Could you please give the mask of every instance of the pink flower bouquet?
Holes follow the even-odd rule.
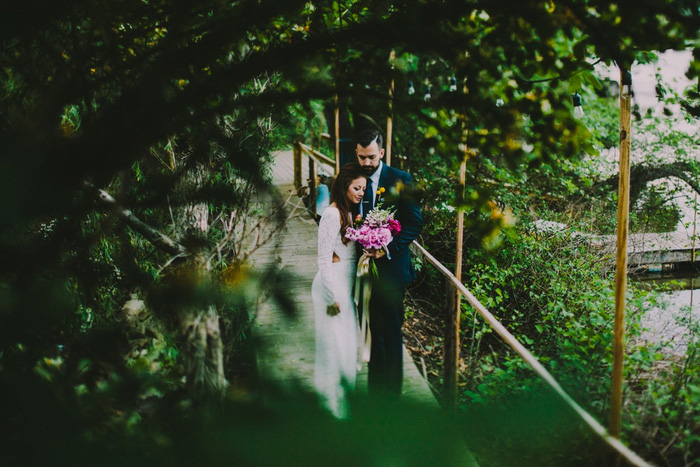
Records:
[[[394,217],[393,212],[383,208],[378,204],[366,217],[363,222],[361,214],[355,218],[354,227],[347,227],[345,237],[352,241],[356,241],[366,249],[382,249],[387,253],[387,258],[391,259],[387,246],[401,230],[401,225]],[[371,281],[366,279],[370,273],[377,277],[377,270],[374,260],[365,252],[358,261],[356,276],[354,300],[359,310],[364,310],[359,314],[361,318],[358,329],[359,333],[358,360],[358,372],[363,362],[369,362],[371,351],[371,335],[369,323],[369,304],[372,288]]]
[[[401,230],[401,225],[394,217],[394,213],[378,206],[368,214],[363,222],[359,214],[355,220],[355,227],[348,227],[345,235],[349,240],[356,241],[366,249],[384,249],[390,259],[387,246]]]

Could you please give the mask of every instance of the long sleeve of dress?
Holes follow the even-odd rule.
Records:
[[[331,305],[338,302],[334,292],[333,274],[331,270],[333,262],[333,256],[334,248],[340,236],[340,215],[338,209],[334,207],[327,207],[324,211],[319,223],[318,238],[318,267],[323,286],[323,298],[327,305]]]

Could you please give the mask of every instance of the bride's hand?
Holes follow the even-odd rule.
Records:
[[[366,255],[374,259],[378,259],[386,255],[384,249],[365,249],[364,251]]]
[[[335,304],[329,305],[327,307],[327,314],[330,316],[335,316],[339,314],[340,313],[339,304],[337,303],[333,303]]]

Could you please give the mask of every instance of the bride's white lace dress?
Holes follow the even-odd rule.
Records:
[[[357,323],[355,305],[353,300],[352,289],[356,268],[356,254],[354,241],[343,244],[340,232],[340,215],[337,207],[329,206],[324,210],[319,224],[318,239],[318,264],[319,270],[312,284],[312,297],[315,315],[316,343],[314,379],[315,387],[320,397],[322,404],[338,418],[347,418],[348,412],[346,394],[355,388],[357,353]],[[334,303],[339,303],[340,313],[334,316],[327,315],[327,307]],[[333,263],[333,253],[341,260]]]

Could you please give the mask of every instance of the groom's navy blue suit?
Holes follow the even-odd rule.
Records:
[[[389,255],[375,260],[379,277],[373,280],[370,302],[370,327],[372,335],[371,353],[369,365],[368,383],[370,391],[399,396],[403,379],[403,343],[401,330],[404,314],[403,303],[406,287],[416,276],[411,261],[409,246],[422,230],[423,221],[420,207],[406,194],[413,182],[411,175],[406,172],[382,164],[378,188],[385,188],[383,208],[395,209],[395,218],[401,223],[401,231],[388,246]]]

